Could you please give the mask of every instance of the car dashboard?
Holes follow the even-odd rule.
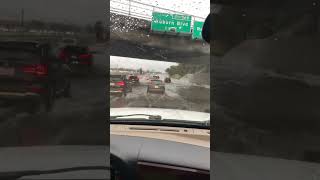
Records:
[[[149,137],[145,136],[142,130],[135,130],[136,134],[122,134],[115,130],[111,127],[110,155],[111,165],[111,179],[137,179],[141,180],[158,179],[176,179],[174,180],[182,179],[186,180],[191,179],[210,179],[210,137],[207,133],[207,139],[199,138],[199,134],[194,134],[195,136],[177,133],[175,134],[152,130]],[[172,135],[170,140],[166,138],[167,133]],[[188,143],[183,142],[183,139],[190,142]],[[205,141],[208,143],[199,143]],[[175,140],[174,136],[178,137]]]

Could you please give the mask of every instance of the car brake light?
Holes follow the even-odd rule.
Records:
[[[22,68],[23,72],[35,75],[36,76],[44,76],[48,75],[48,66],[43,64],[36,64],[34,65],[29,65],[25,66]]]
[[[123,81],[119,81],[121,82],[117,82],[116,85],[120,86],[124,86],[125,85]]]

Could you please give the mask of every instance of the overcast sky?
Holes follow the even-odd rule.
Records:
[[[38,19],[50,21],[63,21],[83,25],[94,22],[98,20],[105,20],[109,18],[109,1],[111,6],[114,1],[126,3],[129,1],[127,0],[112,0],[108,1],[102,0],[0,0],[0,18],[18,18],[20,10],[23,8],[25,9],[25,20]],[[210,10],[210,0],[133,0],[151,5],[168,9],[172,9],[180,12],[184,12],[190,14],[203,17],[204,18],[209,14]],[[115,6],[114,2],[112,6]],[[136,11],[133,8],[132,11]],[[119,7],[119,4],[116,6]]]
[[[48,21],[52,21],[67,22],[75,24],[84,25],[89,23],[93,23],[98,20],[104,21],[107,17],[106,9],[108,8],[108,3],[104,0],[0,0],[0,18],[18,18],[21,10],[23,7],[25,10],[25,20],[38,19]]]
[[[205,19],[210,12],[210,0],[131,0],[133,1],[140,2],[144,4],[148,4],[148,6],[132,2],[131,5],[134,6],[139,6],[137,7],[131,7],[131,12],[135,12],[140,14],[145,15],[151,16],[153,8],[151,7],[153,6],[172,10],[188,14],[201,17]],[[123,10],[128,11],[129,7],[129,0],[111,0],[110,3],[110,9],[115,8]],[[159,11],[159,9],[155,8],[155,11]],[[141,7],[143,8],[138,8]]]
[[[110,67],[113,68],[122,68],[137,69],[141,68],[144,70],[153,70],[161,72],[165,72],[166,69],[173,65],[177,65],[177,63],[167,62],[152,60],[145,60],[133,58],[124,57],[114,56],[110,56]]]
[[[183,12],[189,14],[199,16],[205,18],[209,14],[210,10],[210,0],[136,0],[144,3],[151,4],[155,6],[174,10],[179,12]]]

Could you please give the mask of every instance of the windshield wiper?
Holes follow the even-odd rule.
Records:
[[[31,176],[49,174],[54,174],[68,172],[76,171],[93,170],[110,170],[110,167],[104,166],[82,166],[80,167],[74,167],[57,169],[49,170],[36,170],[18,171],[6,172],[0,173],[0,179],[4,179],[9,180],[14,179],[18,179],[25,176]]]
[[[116,119],[124,117],[140,116],[144,116],[148,118],[150,120],[162,120],[162,117],[159,115],[142,114],[141,114],[131,114],[127,115],[124,115],[110,116],[111,119]]]
[[[110,121],[111,124],[118,124],[137,125],[142,125],[161,126],[178,127],[193,128],[206,129],[210,129],[210,120],[204,121],[190,121],[186,120],[168,119],[161,119],[161,116],[150,115],[142,114],[132,114],[130,115],[126,115],[120,116],[122,115],[116,116],[111,116]],[[129,117],[131,116],[144,116],[148,117],[148,119],[140,118],[119,118],[122,117]]]

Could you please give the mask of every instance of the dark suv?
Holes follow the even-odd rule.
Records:
[[[167,77],[166,77],[164,81],[166,82],[164,83],[171,83],[171,78]]]
[[[110,75],[110,95],[117,95],[126,96],[128,92],[132,92],[132,88],[130,84],[127,81],[126,76],[122,75]]]
[[[165,94],[165,86],[162,80],[151,80],[149,84],[148,83],[147,91],[148,95],[150,93],[158,93]]]
[[[6,103],[6,104],[23,105],[28,112],[32,113],[39,112],[40,108],[47,111],[47,112],[51,110],[57,97],[70,97],[70,82],[67,77],[68,70],[53,52],[53,50],[49,43],[33,42],[9,41],[0,41],[0,100]]]

